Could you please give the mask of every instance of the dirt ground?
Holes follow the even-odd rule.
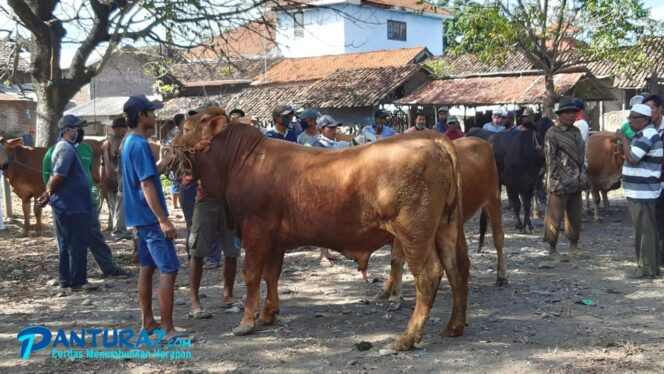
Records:
[[[184,373],[213,372],[360,372],[365,373],[420,372],[520,373],[664,373],[664,280],[642,281],[625,279],[625,272],[633,269],[632,231],[625,204],[619,193],[611,194],[612,209],[604,215],[604,223],[594,223],[589,215],[585,217],[580,248],[589,258],[571,259],[567,262],[549,261],[541,245],[542,219],[534,219],[534,234],[515,233],[512,211],[503,210],[506,239],[506,260],[510,284],[502,289],[495,286],[496,257],[490,238],[483,253],[476,253],[478,220],[474,218],[465,228],[471,251],[471,273],[467,328],[463,337],[447,338],[439,336],[450,315],[452,293],[444,278],[422,340],[413,351],[383,356],[378,352],[404,329],[413,309],[415,292],[411,275],[404,279],[404,301],[401,310],[386,312],[384,303],[374,301],[389,267],[388,247],[373,253],[368,273],[373,282],[364,284],[353,262],[345,259],[328,268],[319,264],[317,250],[288,252],[280,283],[281,309],[278,324],[245,337],[234,337],[230,330],[239,323],[241,313],[228,313],[221,306],[221,270],[206,270],[203,281],[204,305],[215,314],[210,320],[190,320],[186,316],[189,307],[186,257],[182,239],[177,240],[182,267],[177,279],[175,315],[176,325],[189,331],[194,337],[191,359],[178,361],[133,359],[105,360],[80,359],[56,360],[46,351],[34,352],[28,361],[19,360],[18,330],[31,325],[43,325],[51,330],[91,328],[140,328],[140,317],[136,294],[136,266],[131,264],[131,250],[128,242],[110,244],[118,263],[134,272],[127,280],[102,279],[98,268],[88,255],[90,281],[101,286],[98,292],[61,295],[59,288],[47,284],[57,277],[57,250],[48,209],[45,214],[46,228],[40,236],[19,237],[19,220],[14,220],[0,236],[0,372],[180,372]],[[181,239],[185,233],[181,210],[174,213]],[[355,344],[368,341],[373,348],[360,352]],[[238,277],[236,296],[245,295],[245,287]],[[568,247],[565,237],[558,246],[564,254]],[[593,300],[594,306],[579,304],[582,300]]]

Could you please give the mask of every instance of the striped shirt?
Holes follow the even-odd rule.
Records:
[[[664,147],[664,118],[662,118],[658,130],[657,130],[661,140],[662,140]],[[662,192],[664,192],[664,159],[663,157],[661,172],[660,181]]]
[[[634,135],[631,144],[630,157],[640,161],[635,165],[631,165],[626,161],[623,166],[623,184],[626,197],[636,201],[647,202],[656,200],[659,197],[661,189],[660,180],[663,155],[662,142],[660,136],[651,123]]]

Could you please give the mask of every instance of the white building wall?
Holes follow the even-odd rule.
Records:
[[[276,40],[278,49],[283,57],[290,58],[343,54],[345,52],[344,31],[344,20],[341,14],[331,9],[307,9],[303,12],[304,24],[304,34],[302,38],[295,39],[294,34],[294,20],[292,16],[284,12],[279,12],[277,18],[278,22]]]
[[[283,57],[292,58],[342,54],[417,47],[427,47],[435,56],[443,53],[443,19],[422,14],[365,6],[345,4],[331,6],[331,8],[305,9],[303,13],[305,30],[303,37],[296,39],[294,35],[294,21],[292,15],[280,11],[277,16],[278,23],[276,40],[279,51]],[[406,41],[388,40],[387,35],[387,20],[406,22]]]
[[[351,15],[357,20],[345,19],[345,38],[346,44],[345,53],[352,53],[415,47],[427,47],[433,55],[441,55],[443,51],[443,22],[441,18],[408,12],[370,7],[366,6],[348,5],[339,9]],[[391,40],[387,39],[387,20],[406,22],[406,41]]]

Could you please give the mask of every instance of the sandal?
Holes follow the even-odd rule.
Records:
[[[195,309],[191,309],[188,313],[188,317],[194,319],[208,319],[212,317],[212,314],[203,308],[193,308]]]

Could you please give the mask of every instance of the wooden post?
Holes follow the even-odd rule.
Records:
[[[13,217],[12,203],[11,194],[11,189],[7,180],[3,175],[2,177],[0,177],[2,180],[2,190],[4,198],[4,202],[5,216],[8,219],[14,218]]]

